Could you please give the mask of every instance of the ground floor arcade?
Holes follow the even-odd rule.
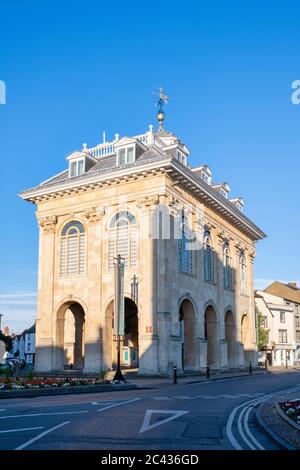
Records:
[[[207,366],[215,370],[238,369],[248,367],[250,360],[255,367],[257,360],[255,346],[251,342],[250,318],[247,312],[238,317],[234,309],[227,308],[221,315],[213,304],[208,303],[202,312],[198,312],[192,299],[184,298],[178,302],[178,311],[170,313],[158,313],[155,331],[144,331],[141,327],[142,314],[141,309],[131,298],[125,297],[125,334],[121,339],[121,367],[138,368],[140,374],[169,374],[176,364],[178,372],[205,371]],[[39,354],[39,344],[37,344],[37,369],[44,371],[52,370],[59,371],[70,369],[87,372],[96,372],[115,369],[117,360],[117,339],[114,334],[114,320],[113,301],[109,302],[105,310],[103,328],[99,327],[99,340],[91,345],[86,338],[86,332],[88,317],[85,306],[79,302],[70,300],[62,304],[57,312],[55,322],[55,334],[52,346],[48,347],[47,361],[44,354]]]

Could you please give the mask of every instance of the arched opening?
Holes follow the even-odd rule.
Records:
[[[251,347],[250,332],[250,323],[248,314],[244,314],[242,317],[241,324],[241,341],[244,347],[244,357],[245,361],[248,361]]]
[[[125,297],[124,314],[125,314],[124,329],[125,336],[121,338],[121,366],[124,367],[134,368],[138,367],[139,357],[139,344],[138,313],[138,309],[135,303],[132,299]],[[105,316],[106,320],[105,343],[104,349],[107,366],[110,368],[116,368],[117,362],[117,339],[114,334],[114,304],[112,300],[107,307]]]
[[[62,305],[59,310],[57,316],[57,330],[56,353],[56,369],[60,370],[63,369],[69,369],[82,370],[84,367],[84,335],[85,315],[83,307],[77,302],[71,302],[71,301]]]
[[[184,299],[180,305],[179,314],[179,331],[180,339],[181,355],[182,369],[191,370],[195,369],[197,364],[197,358],[196,335],[196,317],[194,308],[192,303],[189,299]]]
[[[207,362],[210,367],[217,367],[218,363],[218,345],[217,322],[217,316],[215,310],[212,306],[208,306],[205,312],[205,338],[207,342]]]
[[[228,310],[225,315],[225,337],[227,344],[227,351],[228,367],[230,368],[234,367],[235,363],[235,325],[234,316],[231,310]]]

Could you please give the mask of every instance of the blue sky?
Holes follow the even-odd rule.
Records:
[[[300,77],[300,64],[298,57],[300,5],[293,1],[175,1],[129,2],[34,0],[1,2],[0,21],[0,79],[5,81],[7,89],[7,105],[0,105],[1,205],[0,313],[5,314],[3,323],[16,332],[30,325],[34,319],[37,282],[37,228],[34,206],[19,199],[16,195],[22,190],[33,186],[64,168],[66,156],[85,142],[92,146],[100,142],[103,129],[109,139],[118,131],[121,136],[142,133],[150,123],[156,123],[152,92],[161,84],[170,96],[165,127],[174,132],[190,147],[192,165],[205,163],[211,166],[215,182],[226,181],[231,185],[231,196],[244,196],[246,214],[268,234],[268,238],[259,244],[255,275],[257,287],[262,288],[272,279],[300,280],[299,256],[300,107],[291,103],[291,83]]]

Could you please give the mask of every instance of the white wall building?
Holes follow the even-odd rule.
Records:
[[[34,365],[35,359],[35,325],[33,325],[29,330],[25,330],[24,339],[25,337],[24,351],[26,364]]]
[[[18,358],[25,360],[26,364],[34,365],[35,359],[35,325],[34,325],[27,330],[25,330],[19,335],[15,335],[13,338],[13,348],[8,354],[7,358],[14,358],[16,353],[18,352]]]
[[[262,314],[264,318],[264,326],[269,332],[269,336],[268,349],[265,354],[261,354],[260,360],[264,360],[267,356],[270,365],[277,366],[294,365],[296,346],[295,337],[293,308],[285,303],[283,298],[260,291],[256,291],[255,296],[255,302],[259,310]]]

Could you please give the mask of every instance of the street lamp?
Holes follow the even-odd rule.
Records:
[[[3,316],[4,315],[0,313],[0,332],[1,330],[1,321]]]
[[[117,369],[113,380],[124,382],[124,378],[121,369],[121,362],[120,358],[121,354],[121,344],[120,337],[124,335],[124,264],[125,266],[124,259],[120,254],[113,260],[115,260],[114,269],[114,326],[115,334],[117,337]]]

